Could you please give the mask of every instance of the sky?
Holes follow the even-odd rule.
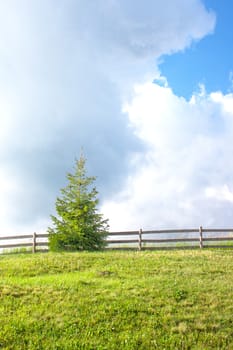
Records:
[[[184,96],[187,100],[192,96],[193,92],[198,88],[198,84],[204,84],[207,92],[210,93],[214,91],[221,91],[225,94],[232,92],[233,88],[232,62],[233,60],[233,51],[230,43],[233,42],[232,17],[233,5],[232,1],[206,0],[205,3],[207,9],[211,9],[215,12],[216,22],[213,35],[207,35],[200,41],[191,45],[188,50],[179,51],[173,55],[164,54],[161,58],[160,72],[168,78],[170,87],[172,87],[174,93],[180,96]],[[178,76],[183,78],[178,80]]]
[[[66,183],[66,173],[71,171],[82,148],[87,159],[88,174],[97,176],[96,183],[100,199],[100,210],[109,221],[111,230],[122,230],[197,227],[232,227],[233,199],[233,143],[233,51],[232,46],[233,26],[230,16],[233,6],[230,1],[205,0],[137,0],[65,0],[11,0],[0,3],[0,221],[0,236],[34,232],[45,232],[51,223],[50,215],[55,213],[55,200]]]

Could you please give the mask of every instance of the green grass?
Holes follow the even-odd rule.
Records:
[[[136,349],[233,349],[233,250],[220,250],[187,251],[127,252],[73,253],[56,254],[46,253],[32,255],[26,254],[0,256],[0,349],[62,349],[107,349]]]

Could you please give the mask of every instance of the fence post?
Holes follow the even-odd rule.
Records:
[[[203,247],[203,235],[202,226],[200,226],[199,229],[199,244],[201,250]]]
[[[32,248],[32,253],[36,253],[36,232],[33,233]]]
[[[138,245],[139,243],[138,248],[140,252],[142,249],[142,229],[140,229],[139,232],[139,238]]]

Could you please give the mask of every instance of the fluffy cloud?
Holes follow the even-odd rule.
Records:
[[[98,187],[104,199],[110,197],[120,188],[129,171],[130,161],[136,154],[142,154],[147,143],[139,133],[148,133],[144,127],[135,133],[129,123],[128,110],[122,111],[122,103],[132,98],[134,83],[142,83],[159,75],[155,62],[161,55],[185,49],[194,40],[198,40],[214,30],[215,18],[213,13],[207,11],[200,0],[166,0],[162,2],[150,0],[135,4],[132,0],[108,0],[84,1],[26,0],[20,1],[11,0],[0,3],[0,124],[0,145],[1,185],[0,208],[4,215],[1,219],[0,232],[19,232],[25,229],[41,227],[47,222],[60,187],[64,185],[65,173],[70,170],[83,145],[88,161],[90,173],[99,176]]]
[[[135,87],[135,94],[131,102],[125,107],[136,135],[145,143],[147,150],[143,156],[133,161],[131,174],[126,181],[124,189],[112,200],[105,203],[103,209],[107,214],[114,229],[127,229],[166,227],[186,227],[203,225],[208,226],[230,226],[232,222],[233,202],[233,183],[232,179],[233,165],[231,160],[233,151],[233,94],[224,95],[218,92],[207,95],[203,88],[188,101],[175,95],[169,87],[164,87],[154,84],[149,83]]]

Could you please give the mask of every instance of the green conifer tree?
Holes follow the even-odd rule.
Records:
[[[48,228],[49,238],[49,247],[51,251],[67,250],[71,251],[78,250],[97,250],[102,249],[105,245],[105,241],[108,231],[108,220],[102,218],[104,217],[99,213],[97,207],[99,202],[97,197],[98,193],[95,187],[93,187],[93,182],[97,179],[94,177],[88,177],[86,173],[86,160],[82,154],[80,158],[76,163],[74,174],[68,173],[67,175],[68,183],[66,187],[61,190],[61,197],[58,197],[56,201],[56,210],[58,217],[51,215],[53,226]]]

